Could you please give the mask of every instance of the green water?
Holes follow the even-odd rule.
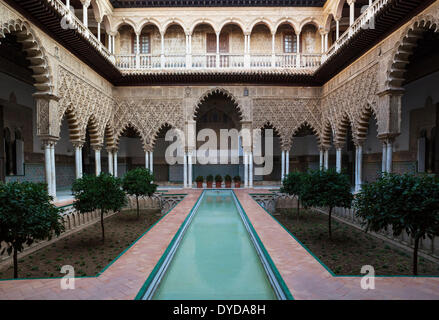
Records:
[[[171,263],[154,295],[153,299],[246,299],[277,299],[260,260],[242,221],[234,201],[231,191],[213,191],[206,191],[197,211],[180,244]]]

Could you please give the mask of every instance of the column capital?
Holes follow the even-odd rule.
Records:
[[[103,146],[100,144],[93,144],[95,145],[91,145],[91,146],[94,151],[99,151],[101,150]]]
[[[81,4],[85,7],[88,8],[90,6],[91,2],[91,0],[80,0]]]
[[[77,148],[82,148],[84,144],[84,141],[73,141],[71,142],[74,147]]]
[[[106,150],[108,153],[114,153],[118,151],[118,148],[114,147],[107,147]]]
[[[49,136],[44,136],[46,137],[40,137],[41,142],[43,150],[46,145],[51,146],[55,146],[58,140],[58,138]]]
[[[340,142],[338,143],[334,143],[334,147],[337,149],[343,149],[343,148],[345,144],[346,143],[342,143]]]
[[[382,134],[378,134],[378,139],[384,143],[393,142],[395,139],[399,134],[397,133],[386,133]]]
[[[350,7],[350,5],[355,4],[356,0],[347,0],[347,3]]]

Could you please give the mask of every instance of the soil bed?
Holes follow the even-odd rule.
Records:
[[[106,266],[123,251],[131,245],[136,240],[161,217],[160,210],[145,209],[140,211],[140,218],[137,220],[136,210],[125,210],[107,218],[104,220],[105,232],[105,243],[102,243],[101,236],[101,229],[99,221],[48,246],[40,249],[19,259],[18,266],[18,274],[19,278],[32,278],[61,277],[65,275],[60,273],[61,266],[66,265],[74,266],[75,276],[94,276]],[[11,265],[5,269],[0,270],[0,279],[9,279],[13,278],[13,269]]]
[[[296,209],[281,210],[275,218],[299,240],[304,245],[330,269],[337,275],[361,275],[360,269],[364,265],[370,265],[374,267],[376,275],[412,275],[412,253],[392,247],[386,242],[346,224],[332,218],[332,241],[328,236],[328,216],[324,214],[313,211],[301,209],[299,219]],[[419,257],[418,268],[419,275],[439,275],[439,265]]]

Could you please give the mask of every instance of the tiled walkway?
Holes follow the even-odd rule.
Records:
[[[367,291],[360,288],[360,277],[334,277],[268,214],[254,201],[248,193],[262,192],[256,189],[248,190],[241,189],[236,191],[238,198],[257,232],[295,299],[439,299],[439,278],[413,278],[407,277],[377,278],[375,283],[376,289]],[[22,280],[0,281],[0,299],[134,299],[147,278],[199,196],[200,190],[184,190],[189,194],[177,206],[98,277],[82,278],[76,279],[76,290],[60,290],[60,279]]]

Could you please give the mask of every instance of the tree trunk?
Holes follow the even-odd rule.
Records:
[[[139,207],[138,196],[136,196],[137,210],[137,218],[138,220],[140,216],[139,211]]]
[[[332,207],[330,207],[329,210],[328,218],[329,236],[330,240],[332,238],[331,223],[331,217],[332,211]]]
[[[413,261],[413,275],[418,275],[418,269],[417,271],[418,261],[418,253],[419,243],[420,237],[416,235],[414,244]]]
[[[17,277],[18,279],[18,251],[15,246],[13,252],[14,275],[15,280]]]
[[[102,238],[102,242],[105,242],[104,224],[104,212],[102,208],[101,210],[101,222]]]

